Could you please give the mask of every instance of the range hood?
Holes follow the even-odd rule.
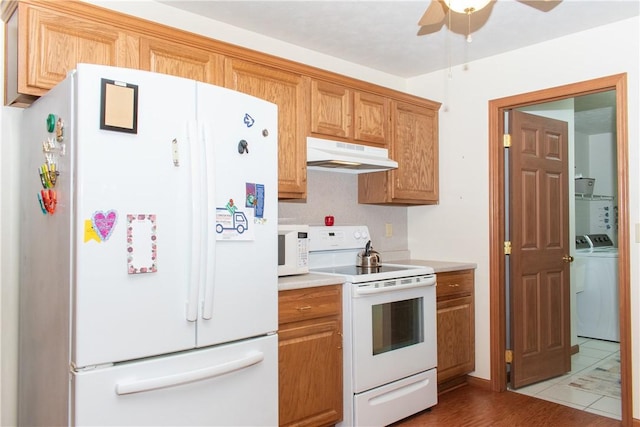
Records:
[[[386,149],[322,139],[310,137],[307,138],[307,169],[341,172],[355,174],[384,171],[397,168],[399,164],[388,157],[388,150]]]

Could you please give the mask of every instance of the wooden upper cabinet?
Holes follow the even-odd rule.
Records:
[[[355,121],[354,136],[354,140],[359,143],[369,143],[386,147],[390,145],[390,123],[389,106],[390,102],[389,98],[364,92],[354,92],[354,117]]]
[[[398,162],[398,168],[390,171],[364,174],[359,175],[359,203],[411,205],[420,204],[436,204],[438,200],[438,105],[434,103],[434,107],[420,105],[399,101],[391,101],[393,135],[390,153],[390,157]]]
[[[349,139],[352,137],[352,110],[353,106],[352,95],[352,91],[344,86],[317,80],[311,80],[310,113],[309,122],[311,126],[311,135],[323,135]]]
[[[356,90],[340,84],[313,79],[310,86],[310,103],[308,111],[310,127],[309,135],[320,137],[327,136],[333,139],[349,142],[385,147],[389,145],[390,135],[390,126],[389,99],[383,96]]]
[[[225,63],[225,86],[234,90],[252,95],[278,105],[278,155],[279,199],[306,199],[306,124],[304,111],[305,99],[309,79],[299,74],[251,62],[230,58],[226,58]]]
[[[128,34],[113,27],[78,17],[21,2],[6,26],[15,32],[13,36],[9,35],[7,43],[16,45],[8,46],[6,55],[16,55],[17,59],[16,67],[7,67],[7,79],[17,80],[17,87],[7,87],[6,104],[21,103],[22,96],[35,98],[42,95],[66,77],[67,73],[75,68],[78,63],[90,63],[134,68],[138,68],[138,38],[134,35]],[[7,57],[7,62],[16,61],[14,57]]]
[[[217,85],[222,86],[224,82],[224,57],[206,50],[186,47],[182,44],[168,42],[164,40],[144,37],[140,41],[140,69],[177,76]]]

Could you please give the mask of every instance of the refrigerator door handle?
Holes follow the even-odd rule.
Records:
[[[216,196],[215,191],[216,187],[215,174],[215,145],[213,140],[205,125],[206,124],[202,124],[201,133],[201,142],[203,149],[205,159],[204,176],[203,182],[205,187],[205,192],[208,196],[208,206],[207,219],[216,218]],[[213,317],[213,298],[215,282],[216,252],[216,239],[215,235],[205,241],[210,243],[206,248],[210,251],[205,258],[203,265],[206,269],[203,274],[205,282],[204,287],[202,319],[209,320]],[[207,234],[215,227],[215,223],[207,227]]]
[[[124,382],[116,384],[116,394],[123,395],[150,391],[158,389],[172,387],[188,383],[212,378],[220,376],[252,366],[264,360],[264,353],[259,351],[252,351],[242,358],[223,363],[215,366],[189,371],[176,374],[141,380]]]
[[[200,154],[200,144],[197,135],[197,128],[195,122],[189,122],[187,131],[188,133],[191,178],[189,196],[191,200],[191,227],[190,232],[191,238],[190,261],[190,275],[187,306],[187,320],[193,322],[197,321],[198,311],[199,292],[201,277],[202,253],[203,238],[201,218],[202,216],[202,187],[201,176],[202,172]]]

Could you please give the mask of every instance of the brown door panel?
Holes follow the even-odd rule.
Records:
[[[568,123],[512,110],[510,119],[512,143],[510,150],[510,238],[512,249],[509,259],[510,271],[511,317],[511,343],[513,351],[513,360],[511,366],[511,387],[516,388],[560,375],[570,370],[570,294],[569,265],[562,258],[569,253],[568,183]]]

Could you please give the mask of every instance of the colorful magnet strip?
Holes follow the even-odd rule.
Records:
[[[38,194],[38,198],[41,208],[44,213],[54,214],[56,209],[57,203],[57,194],[55,190],[48,189],[50,190],[43,190]]]

